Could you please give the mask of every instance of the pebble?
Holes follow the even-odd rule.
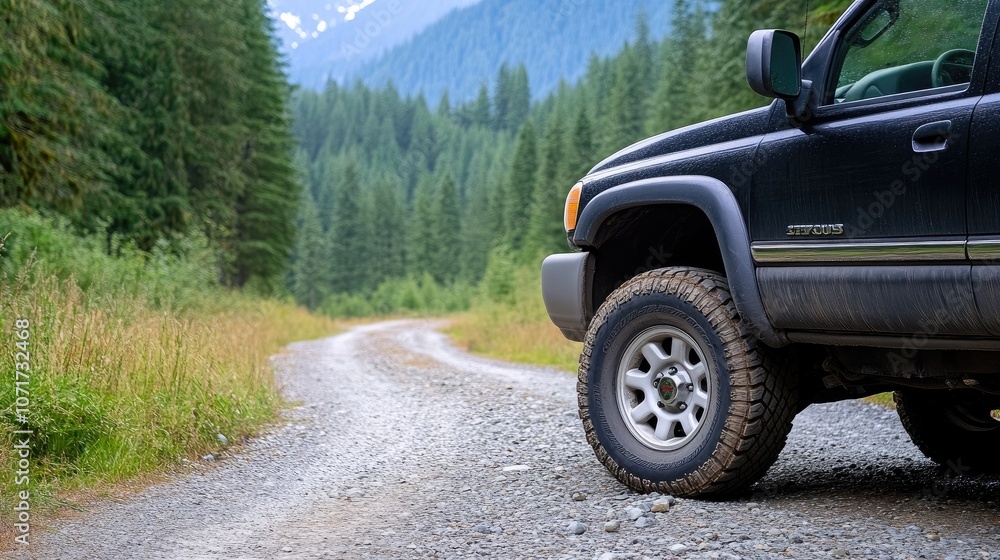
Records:
[[[212,454],[207,454],[202,457],[202,460],[207,462],[211,462],[215,461],[215,456]]]
[[[586,493],[581,492],[577,492],[572,495],[572,499],[575,501],[584,501],[586,500],[588,496]]]
[[[615,533],[619,531],[621,527],[621,522],[618,520],[612,520],[606,522],[603,527],[605,532],[611,533]]]
[[[227,445],[228,443],[228,438],[224,435],[218,432],[217,437],[218,441],[223,445]]]
[[[670,551],[675,554],[680,554],[685,552],[689,549],[686,545],[678,543],[671,546],[669,548]]]
[[[574,520],[569,523],[567,527],[567,531],[573,534],[578,535],[584,534],[587,530],[587,525],[581,522]]]
[[[654,501],[650,509],[651,512],[656,513],[662,513],[669,512],[670,508],[670,504],[669,500],[661,498]]]
[[[642,529],[651,526],[655,523],[653,518],[644,516],[638,518],[635,523],[636,527]]]
[[[626,513],[630,521],[634,521],[638,519],[644,515],[644,512],[640,509],[636,507],[630,507],[626,509]]]
[[[519,472],[531,470],[528,465],[512,465],[501,468],[503,472]]]

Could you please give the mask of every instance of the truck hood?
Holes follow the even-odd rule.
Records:
[[[661,134],[634,144],[616,153],[599,163],[588,175],[612,170],[618,167],[656,157],[760,135],[766,131],[772,109],[770,105],[764,107],[704,122]]]

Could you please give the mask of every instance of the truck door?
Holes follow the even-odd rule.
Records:
[[[978,315],[966,251],[967,152],[973,111],[982,95],[993,32],[981,33],[989,0],[873,0],[829,38],[838,42],[824,74],[810,76],[821,100],[808,121],[798,127],[782,126],[763,140],[757,160],[765,162],[755,176],[751,196],[751,226],[760,287],[768,314],[776,328],[799,331],[954,334],[986,334]],[[786,120],[783,111],[776,111],[776,125]]]
[[[997,154],[997,148],[1000,144],[1000,58],[996,53],[997,44],[994,40],[994,52],[987,78],[984,95],[973,115],[970,134],[969,169],[969,196],[967,206],[969,229],[968,253],[973,265],[972,280],[982,320],[992,334],[1000,336],[1000,158]]]

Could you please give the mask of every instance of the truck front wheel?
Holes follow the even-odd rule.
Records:
[[[681,496],[724,497],[744,490],[765,473],[782,449],[796,411],[796,378],[780,364],[774,351],[759,344],[739,318],[725,279],[710,271],[687,268],[668,268],[639,275],[617,290],[600,309],[588,332],[578,377],[579,404],[588,442],[607,469],[622,482],[638,492],[656,491]]]

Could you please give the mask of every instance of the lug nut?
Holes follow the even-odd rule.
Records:
[[[658,407],[662,409],[665,408],[665,404],[662,402],[657,402]]]
[[[677,368],[672,366],[667,371],[668,374],[670,375],[674,375],[678,373],[678,369]]]
[[[683,411],[687,409],[687,404],[685,403],[679,403],[678,408]]]
[[[694,385],[690,383],[686,385],[686,387],[688,391],[694,391]]]

